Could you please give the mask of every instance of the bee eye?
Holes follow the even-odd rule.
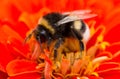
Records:
[[[44,30],[40,31],[40,33],[41,35],[45,35],[47,33],[45,32],[47,31]]]
[[[41,43],[46,41],[47,39],[46,40],[47,33],[43,25],[38,25],[37,29],[36,27],[36,32],[35,36],[37,39],[38,40],[40,38]]]
[[[41,42],[45,42],[47,39],[47,34],[45,30],[43,29],[41,30],[39,35],[40,35]]]

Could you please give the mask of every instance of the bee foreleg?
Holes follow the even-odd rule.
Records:
[[[41,52],[44,53],[42,46],[41,40],[39,35],[37,38],[39,43]]]
[[[57,55],[57,50],[64,41],[64,39],[60,37],[56,42],[56,43],[54,47],[54,58],[56,61]]]
[[[80,42],[80,48],[81,52],[84,51],[84,45],[82,41],[80,39],[79,44]]]
[[[78,39],[79,40],[80,50],[81,52],[84,51],[84,45],[82,41],[82,37],[83,38],[81,34],[79,33],[78,32],[78,31],[73,28],[72,27],[71,31],[74,37]]]
[[[50,45],[52,41],[52,38],[50,37],[48,37],[47,46],[48,50],[50,46]]]

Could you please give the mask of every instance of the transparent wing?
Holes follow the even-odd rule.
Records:
[[[74,10],[76,11],[66,12],[62,13],[63,15],[76,14],[84,14],[92,12],[91,10]]]
[[[81,10],[83,11],[79,10],[79,11],[68,12],[64,14],[67,15],[69,15],[56,23],[58,26],[65,23],[72,22],[72,21],[86,19],[91,18],[97,16],[97,14],[90,14],[91,11],[89,10]]]

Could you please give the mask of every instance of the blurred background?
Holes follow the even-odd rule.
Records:
[[[119,42],[118,44],[113,47],[112,47],[108,49],[115,53],[116,52],[120,49],[120,0],[0,0],[0,79],[6,79],[8,76],[10,74],[6,72],[6,67],[8,63],[15,59],[20,58],[25,58],[27,59],[29,57],[28,54],[29,51],[27,46],[23,46],[23,42],[29,31],[33,29],[37,25],[39,18],[40,18],[47,13],[54,12],[61,12],[59,13],[65,12],[79,10],[91,10],[93,14],[94,12],[98,16],[91,19],[86,20],[90,28],[94,27],[93,31],[95,31],[95,29],[100,27],[104,27],[106,30],[103,36],[104,36],[103,40],[108,42],[110,43]],[[120,62],[119,57],[114,60]],[[95,41],[92,41],[92,43],[93,45]],[[13,71],[12,70],[10,67],[11,71]],[[120,73],[116,74],[119,75],[119,74]],[[14,67],[13,69],[14,72]],[[115,77],[118,78],[120,77]],[[14,78],[17,79],[19,78]]]
[[[24,37],[25,39],[26,33],[29,29],[31,29],[35,27],[37,23],[39,18],[45,14],[51,12],[62,12],[78,10],[85,9],[83,10],[88,9],[92,11],[92,12],[97,14],[98,15],[95,19],[94,17],[95,22],[96,20],[95,27],[101,26],[99,25],[103,25],[107,28],[106,33],[109,32],[110,32],[105,39],[106,40],[108,40],[111,42],[120,40],[120,36],[119,38],[117,34],[120,34],[119,29],[120,31],[120,26],[119,28],[120,22],[120,1],[118,0],[58,0],[60,1],[53,0],[31,0],[27,1],[23,0],[0,0],[0,26],[3,26],[5,24],[9,24],[11,29],[18,32],[18,34],[22,35],[23,39]],[[114,39],[115,40],[110,40],[111,38],[111,34],[112,34],[112,39]],[[21,30],[22,29],[25,31],[21,32]],[[114,34],[114,35],[111,33],[116,32]],[[0,37],[1,35],[3,33],[0,33]],[[20,25],[20,29],[19,27]]]

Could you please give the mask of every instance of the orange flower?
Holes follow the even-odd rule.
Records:
[[[120,1],[116,0],[62,0],[57,1],[53,0],[32,0],[28,1],[22,0],[1,0],[0,7],[1,8],[0,15],[0,79],[35,79],[42,78],[44,74],[46,79],[54,78],[61,79],[65,78],[80,79],[110,79],[114,78],[118,79],[120,76],[119,77],[120,71],[120,59],[119,61],[120,55],[120,36],[119,38],[120,30],[120,26],[119,28],[120,22],[120,14],[119,16],[120,10]],[[82,56],[82,58],[78,60],[74,60],[73,65],[71,65],[71,61],[72,62],[69,58],[73,54],[67,55],[68,59],[62,58],[61,63],[59,62],[56,64],[60,66],[59,67],[54,73],[53,70],[56,70],[51,60],[48,56],[50,53],[49,51],[45,50],[45,54],[42,55],[38,54],[40,58],[44,59],[45,62],[41,63],[36,60],[33,59],[37,57],[32,53],[40,50],[38,50],[33,49],[39,47],[36,42],[37,41],[32,40],[29,44],[23,45],[24,38],[25,38],[29,30],[33,29],[36,26],[39,19],[41,17],[45,14],[51,12],[56,12],[54,11],[61,12],[78,10],[80,9],[89,9],[91,10],[99,16],[96,17],[91,19],[85,20],[88,25],[89,25],[91,33],[91,37],[86,45],[86,50]]]

